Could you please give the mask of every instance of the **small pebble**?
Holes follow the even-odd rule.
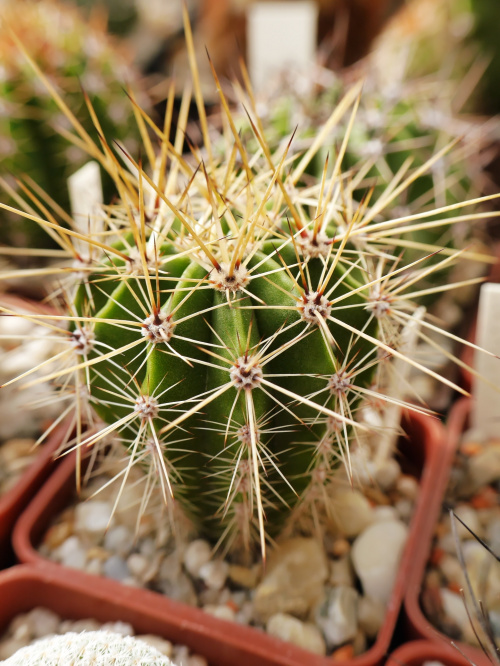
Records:
[[[358,631],[357,616],[358,593],[354,588],[345,586],[340,586],[329,590],[323,603],[318,609],[316,615],[316,620],[318,625],[322,630],[328,647],[333,648],[353,639]]]
[[[216,590],[221,590],[224,586],[228,575],[229,567],[228,563],[222,560],[214,560],[208,562],[200,567],[198,571],[198,576],[205,584],[209,589]]]
[[[281,613],[270,616],[266,624],[266,630],[269,634],[294,644],[302,648],[310,651],[316,654],[322,655],[326,655],[326,645],[321,633],[315,625],[303,622],[289,614]]]
[[[220,619],[231,621],[235,621],[236,617],[235,611],[226,604],[220,605],[207,605],[203,606],[203,610],[211,615]]]
[[[348,538],[354,538],[373,522],[373,509],[369,501],[361,492],[354,489],[336,489],[331,496],[330,512],[333,520],[333,528],[344,537]]]
[[[83,502],[76,505],[75,512],[75,530],[82,533],[88,532],[90,533],[103,534],[110,523],[112,512],[112,505],[107,502],[94,500],[90,502]]]
[[[355,540],[352,550],[352,559],[355,570],[361,581],[365,594],[387,605],[392,590],[400,561],[408,534],[408,528],[403,522],[397,521],[377,522],[370,526]]]
[[[127,565],[126,561],[122,558],[116,555],[114,555],[104,562],[103,567],[103,572],[106,577],[115,580],[122,581],[131,575]]]
[[[394,458],[387,458],[379,465],[375,471],[374,480],[377,485],[384,491],[390,490],[397,482],[401,474],[401,469],[399,464]]]
[[[127,555],[133,542],[133,533],[124,525],[114,525],[106,533],[104,539],[104,547],[105,549],[123,557]]]
[[[385,619],[385,606],[381,602],[366,596],[360,596],[357,607],[358,621],[359,627],[369,639],[373,639],[376,637]]]
[[[206,540],[198,539],[191,542],[186,549],[184,556],[184,565],[188,573],[195,578],[198,577],[201,567],[209,562],[212,557],[212,550],[210,545]]]

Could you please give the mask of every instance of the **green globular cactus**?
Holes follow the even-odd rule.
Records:
[[[11,657],[0,663],[6,666],[93,666],[99,664],[110,666],[172,666],[172,662],[156,649],[141,640],[130,636],[125,636],[104,630],[78,633],[72,632],[47,637],[19,650]]]
[[[158,154],[144,132],[146,165],[105,141],[90,151],[113,179],[121,200],[93,214],[86,229],[75,222],[67,232],[46,217],[33,216],[42,228],[54,228],[72,262],[52,270],[62,281],[54,297],[62,312],[55,322],[33,315],[61,338],[61,350],[43,379],[24,377],[26,388],[41,381],[53,381],[78,415],[86,414],[88,402],[103,422],[92,422],[86,435],[79,420],[76,446],[82,451],[105,442],[112,434],[120,440],[128,464],[117,480],[124,487],[135,464],[144,470],[144,505],[157,487],[174,517],[177,506],[212,543],[248,549],[260,543],[261,551],[290,522],[312,514],[319,518],[328,508],[328,487],[341,462],[349,463],[349,451],[370,428],[361,415],[361,407],[374,401],[404,407],[404,397],[385,394],[394,359],[436,376],[402,347],[408,325],[437,328],[423,319],[419,301],[427,293],[417,285],[434,267],[421,269],[427,252],[407,263],[403,239],[412,231],[410,222],[426,221],[427,211],[402,219],[384,216],[384,209],[414,180],[408,175],[388,184],[383,198],[371,205],[368,197],[358,203],[355,173],[341,171],[350,134],[346,134],[338,155],[325,161],[319,178],[307,171],[323,145],[325,131],[348,114],[353,117],[361,85],[350,88],[305,152],[295,148],[293,135],[282,150],[269,145],[263,123],[248,102],[253,136],[250,150],[241,136],[214,71],[215,82],[226,118],[223,136],[212,136],[194,75],[204,145],[187,156],[181,156],[190,98],[186,92],[174,143],[169,143],[173,86],[162,131],[140,112],[160,145]],[[454,261],[456,252],[444,248],[438,268]],[[79,141],[83,130],[67,111]],[[446,207],[432,211],[435,219],[449,212]],[[468,204],[456,204],[457,221]]]
[[[20,40],[35,61],[96,141],[98,134],[87,111],[82,89],[86,92],[94,108],[102,119],[101,131],[135,151],[140,139],[140,133],[129,112],[129,104],[124,89],[130,85],[137,87],[138,77],[124,48],[120,50],[108,36],[101,21],[86,22],[76,8],[55,0],[3,1],[0,13],[0,88],[1,100],[0,123],[0,174],[15,190],[19,189],[12,180],[12,176],[33,181],[52,199],[67,210],[69,203],[65,179],[87,160],[86,152],[81,146],[68,144],[59,131],[68,129],[66,118],[25,58],[16,39]],[[16,224],[10,220],[0,241],[9,241],[19,246],[27,245],[26,233],[38,233],[31,243],[35,245],[49,242],[47,234],[28,221]],[[105,181],[106,201],[114,194],[111,178]],[[148,105],[145,97],[140,99],[142,105]]]

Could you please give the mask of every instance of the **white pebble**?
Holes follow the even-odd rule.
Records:
[[[374,515],[374,522],[380,522],[397,520],[399,516],[397,511],[394,506],[384,505],[380,505],[373,508]]]
[[[198,577],[206,584],[209,589],[216,590],[221,590],[224,586],[228,575],[229,567],[228,563],[222,560],[213,560],[215,561],[210,561],[200,567],[198,573]]]
[[[419,484],[417,480],[413,477],[408,475],[402,475],[397,481],[396,488],[400,494],[409,499],[415,501],[418,496],[419,490]]]
[[[122,636],[134,636],[134,630],[131,624],[121,621],[117,621],[115,622],[109,622],[102,625],[101,629],[104,631],[108,631],[112,633],[120,634]]]
[[[375,470],[375,481],[382,490],[385,491],[391,489],[396,483],[401,474],[401,469],[397,461],[393,458],[388,458],[381,463]]]
[[[369,525],[373,522],[373,509],[369,501],[361,492],[354,489],[336,489],[331,496],[330,511],[333,521],[335,527],[341,535],[347,538],[352,538],[358,535]]]
[[[191,542],[186,549],[184,556],[184,565],[188,573],[197,579],[201,567],[211,560],[212,553],[210,544],[206,541],[201,539],[198,539]]]
[[[399,517],[405,522],[409,522],[413,513],[414,503],[409,499],[404,498],[399,500],[395,503],[394,507]]]
[[[104,540],[104,547],[105,549],[123,557],[129,552],[133,542],[133,537],[131,532],[125,525],[117,525],[112,527],[106,532]]]
[[[95,575],[102,575],[103,567],[103,561],[97,558],[92,558],[94,559],[89,560],[85,566],[85,571],[90,574]]]
[[[310,623],[305,623],[290,615],[283,613],[279,613],[270,617],[266,625],[266,630],[269,634],[294,644],[302,648],[310,651],[316,654],[322,655],[326,655],[326,646],[321,633],[316,626]]]
[[[442,588],[440,592],[443,604],[443,608],[446,616],[453,620],[459,628],[463,628],[470,622],[464,602],[463,598],[458,594],[451,591],[446,588]]]
[[[167,657],[171,657],[173,653],[173,646],[171,642],[158,636],[151,634],[146,634],[142,635],[137,635],[136,638],[143,641],[152,647],[156,648],[160,652]]]
[[[127,559],[126,563],[130,573],[138,579],[141,580],[146,572],[149,566],[148,560],[142,555],[138,553],[132,553]]]
[[[376,637],[385,619],[385,606],[381,602],[366,596],[359,597],[358,606],[358,623],[360,628],[368,638],[372,639]]]
[[[79,539],[77,536],[71,536],[66,539],[56,551],[56,555],[60,562],[65,566],[77,569],[84,569],[86,562],[86,552]]]
[[[469,529],[468,529],[459,521],[453,518],[457,529],[457,533],[460,539],[470,540],[471,539],[475,539],[469,530],[472,530],[476,535],[481,536],[483,531],[478,518],[477,511],[467,504],[460,504],[455,507],[454,512]]]
[[[110,523],[110,519],[112,514],[112,505],[107,502],[92,500],[94,501],[80,503],[76,505],[75,512],[75,532],[103,534]]]
[[[328,591],[325,601],[319,609],[316,615],[316,620],[323,633],[329,648],[333,648],[353,639],[357,631],[357,613],[358,593],[353,587],[339,586]]]
[[[223,604],[221,605],[207,605],[203,606],[203,610],[207,613],[217,618],[232,621],[234,621],[236,617],[234,610],[227,605]]]
[[[121,557],[114,555],[107,559],[103,566],[103,574],[107,577],[115,580],[122,581],[127,578],[130,574],[126,562]]]
[[[408,533],[408,527],[400,521],[388,521],[376,523],[367,528],[355,541],[351,551],[354,568],[360,579],[365,594],[385,604],[389,601]]]

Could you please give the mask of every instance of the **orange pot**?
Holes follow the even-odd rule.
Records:
[[[11,532],[18,517],[49,475],[55,463],[54,455],[67,429],[67,425],[61,425],[41,448],[39,454],[12,489],[0,498],[0,569],[14,562],[11,546]],[[3,294],[0,299],[0,304],[7,308],[18,311],[49,314],[54,312],[50,307],[39,303],[22,299],[12,295]]]
[[[471,666],[459,652],[458,649],[450,644],[440,644],[430,641],[420,640],[407,643],[396,649],[389,657],[387,661],[387,666],[422,666],[427,662],[437,661],[443,664],[443,666]]]
[[[423,580],[433,541],[434,528],[440,516],[442,502],[448,481],[453,460],[462,434],[466,428],[470,409],[470,401],[463,397],[453,406],[448,419],[444,452],[441,461],[441,466],[435,478],[435,485],[427,507],[427,520],[422,523],[422,528],[419,534],[419,538],[416,542],[408,578],[404,602],[405,625],[408,637],[424,639],[431,642],[438,648],[450,647],[451,639],[436,629],[425,616],[420,604],[420,596]],[[466,644],[456,642],[455,657],[456,661],[450,663],[468,666],[472,663],[476,666],[491,665],[491,661],[478,649]]]
[[[75,460],[69,456],[61,464],[21,516],[14,531],[13,540],[15,551],[20,561],[33,564],[54,577],[73,581],[83,588],[98,589],[100,597],[112,600],[127,595],[137,604],[138,612],[147,612],[149,617],[154,614],[157,622],[168,622],[169,631],[176,641],[194,646],[197,651],[205,655],[218,666],[291,666],[331,666],[331,657],[318,656],[252,628],[211,617],[198,608],[172,601],[157,593],[124,586],[118,582],[67,569],[59,564],[48,562],[40,556],[36,549],[54,516],[68,505],[74,492]],[[348,661],[354,666],[372,666],[384,663],[394,631],[420,536],[426,522],[437,478],[440,472],[443,455],[443,427],[437,419],[412,413],[406,416],[404,427],[409,437],[400,440],[399,459],[404,470],[417,475],[420,480],[420,492],[410,528],[410,532],[384,622],[374,645],[365,653]],[[149,623],[149,631],[153,631]]]

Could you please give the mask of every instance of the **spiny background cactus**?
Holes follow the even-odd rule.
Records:
[[[316,127],[324,124],[347,90],[354,77],[364,76],[364,84],[343,164],[343,169],[353,168],[353,179],[357,184],[355,195],[359,201],[369,190],[372,204],[377,202],[400,172],[420,172],[411,184],[384,206],[384,214],[399,216],[450,204],[494,191],[485,168],[495,155],[493,143],[499,131],[498,122],[464,114],[463,110],[481,76],[481,63],[476,50],[464,47],[462,38],[467,30],[462,19],[469,16],[463,3],[452,3],[445,0],[437,3],[410,2],[407,10],[397,17],[379,39],[374,51],[351,71],[337,74],[316,67],[311,81],[299,81],[292,75],[288,81],[285,72],[281,84],[261,94],[256,103],[266,122],[266,138],[271,146],[286,144],[292,131],[297,127],[297,143],[305,148],[313,141]],[[443,246],[462,248],[470,243],[472,233],[478,240],[487,238],[480,227],[463,225],[415,227],[414,233],[406,237],[405,242],[413,242],[420,253],[426,245],[429,253]],[[307,170],[317,177],[321,174],[326,154],[335,152],[347,130],[349,118],[345,116],[325,134],[323,147]],[[420,168],[452,141],[459,142],[455,149],[442,152],[429,168]],[[243,111],[242,128],[251,141],[252,130]],[[445,275],[436,271],[429,281],[429,288]],[[437,254],[431,261],[440,260]],[[438,20],[439,31],[434,27]]]
[[[435,376],[400,345],[408,325],[418,321],[425,332],[437,328],[422,318],[417,302],[430,291],[417,285],[437,267],[478,254],[444,248],[439,263],[425,268],[427,248],[409,263],[404,258],[404,239],[415,225],[454,211],[459,222],[461,209],[475,202],[460,202],[431,211],[385,219],[384,210],[446,151],[437,154],[420,170],[399,172],[373,205],[369,196],[358,202],[355,171],[341,172],[357,108],[360,84],[347,91],[305,152],[295,151],[293,138],[278,151],[268,144],[249,89],[249,105],[253,138],[250,152],[241,137],[215,71],[214,78],[226,121],[222,141],[209,130],[192,57],[194,88],[205,146],[181,156],[191,93],[185,93],[174,145],[169,141],[174,89],[172,85],[162,130],[135,106],[148,164],[138,162],[122,148],[112,149],[104,137],[98,148],[66,109],[76,138],[112,177],[121,200],[92,214],[84,228],[75,221],[69,231],[40,202],[38,216],[27,205],[21,215],[55,231],[72,263],[52,269],[55,276],[70,275],[53,297],[61,309],[60,317],[33,316],[61,339],[62,348],[44,379],[55,383],[81,416],[89,403],[105,424],[83,436],[81,418],[76,446],[81,451],[104,442],[112,434],[119,437],[129,464],[118,480],[123,489],[135,464],[145,469],[145,503],[157,486],[173,516],[178,505],[211,541],[247,550],[277,536],[296,506],[317,506],[324,498],[333,475],[342,461],[349,467],[349,449],[368,428],[359,415],[362,403],[379,400],[401,407],[402,397],[384,394],[394,358]],[[347,114],[349,121],[338,154],[326,159],[319,178],[308,173],[309,166],[323,146],[326,133]],[[152,131],[161,148],[156,153],[144,125]],[[63,105],[47,78],[39,71],[40,79]],[[193,54],[190,28],[186,22],[186,43]],[[26,375],[25,388],[41,382]]]
[[[75,7],[55,0],[10,0],[2,3],[0,14],[0,87],[1,101],[0,124],[0,174],[12,182],[12,176],[30,179],[66,210],[69,203],[66,185],[66,178],[86,160],[86,152],[77,145],[69,145],[60,132],[68,129],[68,121],[19,50],[13,33],[29,46],[30,53],[92,136],[97,140],[96,130],[88,114],[82,89],[86,91],[93,106],[102,119],[102,130],[108,136],[125,143],[130,150],[136,150],[140,137],[137,126],[130,117],[128,101],[124,88],[137,83],[138,77],[126,52],[118,47],[108,36],[102,20],[96,15],[93,21],[86,22]],[[49,241],[48,236],[35,225],[26,221],[21,225],[18,220],[8,228],[10,241],[19,246],[27,245],[23,234],[38,229],[38,236],[32,241],[34,245]],[[105,185],[108,200],[113,191],[111,180],[107,178]],[[145,95],[140,103],[148,105]],[[6,238],[3,232],[0,241],[5,242]]]
[[[91,666],[98,664],[109,666],[172,666],[172,662],[153,647],[140,640],[130,636],[125,636],[107,631],[90,631],[79,633],[71,632],[64,634],[47,637],[19,650],[13,656],[0,663],[6,666]]]

